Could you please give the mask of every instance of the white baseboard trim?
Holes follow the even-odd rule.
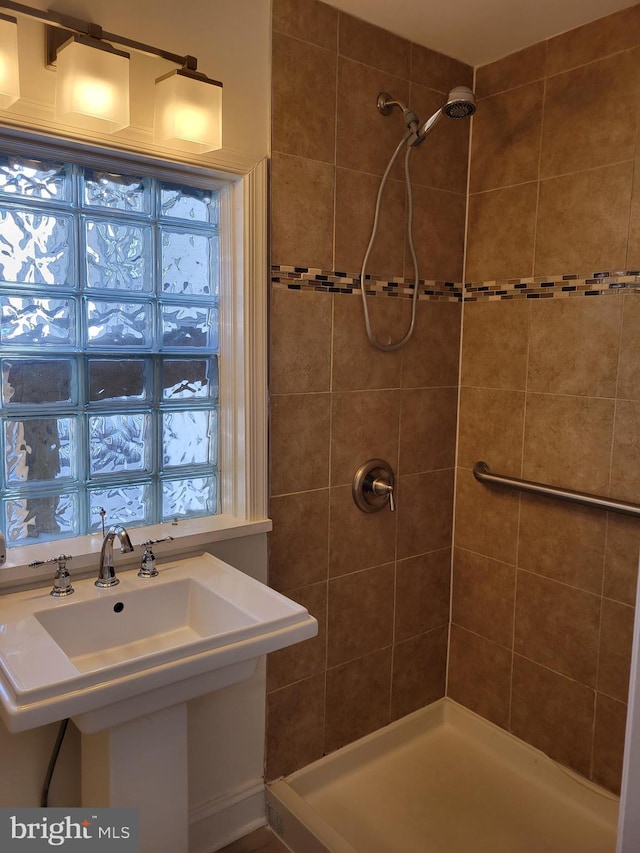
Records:
[[[265,804],[265,788],[263,779],[256,779],[235,790],[191,808],[189,812],[189,853],[213,853],[256,829],[266,825]]]

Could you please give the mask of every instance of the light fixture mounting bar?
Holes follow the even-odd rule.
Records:
[[[77,33],[89,35],[88,23],[74,17],[63,15],[52,10],[39,10],[11,0],[2,0],[0,3],[0,8],[7,9],[16,13],[37,19],[54,26],[63,26]]]
[[[99,25],[58,13],[52,10],[41,10],[10,0],[0,0],[0,9],[6,9],[18,14],[34,18],[48,24],[47,31],[47,66],[51,67],[52,62],[55,62],[55,52],[51,55],[49,43],[58,47],[72,35],[76,34],[85,35],[108,42],[112,42],[150,56],[157,56],[191,71],[197,71],[197,58],[190,55],[180,55],[117,34],[104,31]],[[49,36],[49,30],[63,29],[63,35]]]
[[[191,70],[197,70],[197,58],[190,55],[181,56],[150,45],[108,32],[103,32],[101,38],[107,41],[114,42],[137,52],[146,54],[152,56],[156,56]]]

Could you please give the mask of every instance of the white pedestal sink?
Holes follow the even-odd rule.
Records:
[[[135,571],[121,574],[119,586],[98,590],[91,579],[74,582],[75,594],[58,600],[41,589],[0,596],[0,714],[10,732],[18,732],[71,716],[82,733],[83,804],[90,806],[130,806],[140,808],[142,853],[187,853],[186,701],[251,677],[260,656],[316,635],[318,623],[304,608],[211,555],[205,554],[165,565],[157,578],[139,579]]]
[[[86,806],[107,807],[118,806],[137,808],[139,813],[142,853],[188,853],[188,783],[187,750],[187,703],[181,703],[95,734],[82,736],[82,804]]]

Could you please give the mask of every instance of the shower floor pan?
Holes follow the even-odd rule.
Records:
[[[295,853],[615,853],[619,799],[551,760],[548,756],[446,698],[267,786],[267,814],[271,827]]]

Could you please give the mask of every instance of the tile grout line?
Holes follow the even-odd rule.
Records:
[[[464,322],[465,316],[464,285],[462,285],[462,300],[459,329],[458,375],[456,409],[456,434],[454,466],[451,545],[450,567],[449,578],[450,583],[449,594],[449,614],[447,636],[447,648],[445,678],[445,696],[449,696],[449,691],[453,618],[455,571],[456,530],[457,505],[458,497],[458,476],[459,466],[461,410],[463,354],[464,350]],[[463,282],[466,278],[466,271],[468,247],[470,203],[470,194],[474,123],[471,119],[468,140],[467,169],[465,199],[465,217],[462,266]],[[477,81],[477,68],[473,68],[473,92],[475,92]]]
[[[394,580],[391,649],[391,662],[388,711],[388,720],[392,721],[393,695],[393,680],[396,646],[396,625],[397,611],[398,551],[399,526],[398,522],[399,504],[396,498],[396,506],[394,524]],[[403,349],[399,362],[400,382],[397,421],[397,443],[395,463],[395,470],[396,474],[395,483],[397,489],[400,477],[400,454],[402,430],[402,407],[404,390],[403,385],[404,361],[405,352]]]
[[[590,776],[592,780],[595,770],[595,745],[597,725],[598,698],[598,690],[600,677],[603,618],[605,594],[606,558],[610,519],[610,513],[605,513],[605,531],[604,546],[602,558],[602,573],[597,644],[595,685],[591,745],[590,766]],[[613,463],[615,447],[615,438],[618,409],[618,393],[620,385],[620,355],[622,346],[624,323],[624,310],[625,300],[623,299],[620,313],[616,370],[616,392],[614,403],[611,442],[609,458],[608,494],[611,495]]]
[[[322,754],[326,755],[327,735],[327,699],[328,677],[329,641],[329,625],[331,565],[331,544],[332,496],[331,473],[332,451],[333,411],[334,379],[334,349],[336,310],[335,300],[332,296],[331,311],[330,375],[329,391],[330,399],[329,422],[329,468],[328,491],[327,533],[326,597],[325,636],[323,694],[322,732]]]
[[[512,636],[511,665],[509,687],[509,700],[508,719],[510,732],[512,725],[513,699],[513,683],[515,667],[516,641],[516,624],[518,597],[518,588],[520,552],[520,531],[522,523],[522,495],[518,493],[518,503],[516,527],[516,541],[514,591],[514,600],[512,620]],[[526,423],[531,345],[532,306],[528,306],[527,315],[527,349],[525,362],[523,419],[521,437],[520,474],[524,474],[525,454]]]

